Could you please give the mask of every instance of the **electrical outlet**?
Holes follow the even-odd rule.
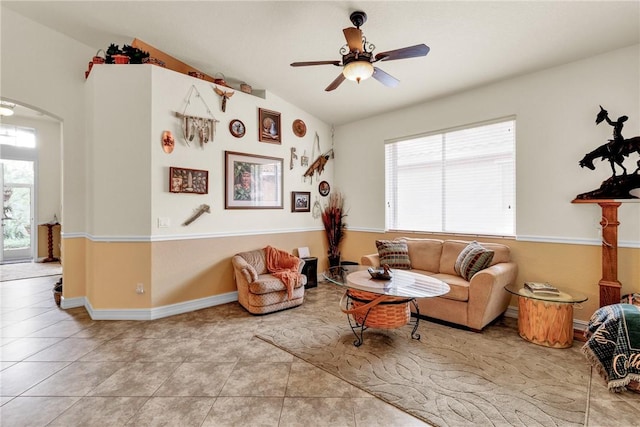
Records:
[[[136,287],[136,293],[139,294],[144,294],[144,287],[143,283],[138,283]]]
[[[170,225],[170,219],[166,217],[158,217],[158,228],[168,228]]]

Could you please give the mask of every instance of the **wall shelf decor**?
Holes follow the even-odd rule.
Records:
[[[259,141],[271,143],[281,144],[282,141],[281,136],[281,113],[260,108],[259,109]]]
[[[283,159],[236,152],[225,151],[225,209],[283,209],[283,204],[282,196],[283,192]]]
[[[188,147],[191,140],[192,142],[197,134],[202,147],[203,146],[210,141],[213,141],[215,136],[216,125],[219,121],[215,117],[201,95],[197,88],[193,85],[192,85],[187,96],[186,104],[183,113],[175,112],[176,117],[180,118],[182,122],[181,126],[182,128],[184,140]],[[210,117],[202,117],[186,114],[188,108],[191,104],[191,99],[195,92],[195,97],[200,99]]]
[[[208,194],[208,171],[204,170],[170,167],[169,180],[169,184],[170,192],[175,193],[183,193],[204,194]]]

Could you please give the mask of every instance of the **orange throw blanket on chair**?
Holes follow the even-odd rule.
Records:
[[[286,252],[270,246],[265,247],[266,257],[266,266],[268,271],[283,282],[287,290],[288,299],[290,300],[293,294],[293,290],[300,282],[301,278],[301,274],[298,272],[299,258]]]

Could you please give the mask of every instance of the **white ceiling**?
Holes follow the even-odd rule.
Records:
[[[640,1],[417,1],[409,2],[387,1],[232,1],[126,1],[3,1],[2,5],[96,49],[105,49],[112,42],[122,45],[137,38],[213,76],[221,71],[229,83],[245,81],[257,89],[265,89],[329,123],[338,125],[507,78],[569,62],[615,49],[640,43]],[[358,84],[346,80],[335,92],[325,92],[324,88],[339,74],[340,68],[330,65],[299,68],[290,67],[291,61],[340,60],[339,48],[345,44],[342,29],[352,25],[348,16],[355,10],[364,10],[369,18],[362,28],[367,39],[376,46],[375,53],[423,43],[432,49],[426,57],[377,63],[378,67],[400,80],[398,88],[387,88],[372,78]]]

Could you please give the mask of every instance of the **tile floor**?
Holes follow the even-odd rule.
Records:
[[[54,304],[51,288],[59,276],[0,282],[0,426],[276,426],[421,426],[425,423],[313,366],[253,336],[260,331],[286,319],[286,311],[266,316],[251,316],[234,303],[153,321],[92,321],[83,307],[63,311]],[[587,426],[640,426],[640,396],[629,392],[615,395],[608,392],[598,377],[592,377]]]

